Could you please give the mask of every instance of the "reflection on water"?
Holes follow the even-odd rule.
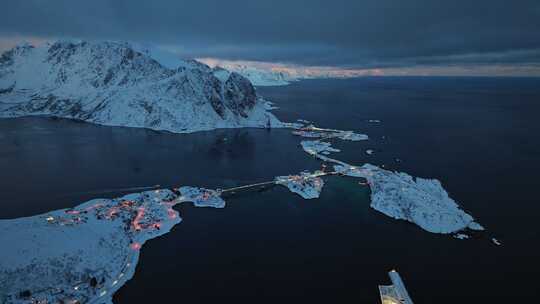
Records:
[[[2,187],[1,196],[3,202],[10,201],[15,203],[5,204],[0,218],[10,218],[37,214],[53,209],[70,207],[94,197],[96,192],[112,198],[132,190],[110,192],[111,190],[138,187],[195,185],[209,187],[221,187],[271,179],[276,175],[288,174],[316,166],[318,162],[306,158],[302,151],[297,148],[298,140],[284,130],[241,129],[223,130],[190,134],[172,134],[132,128],[112,128],[58,119],[38,118],[0,119],[1,143],[0,159]]]

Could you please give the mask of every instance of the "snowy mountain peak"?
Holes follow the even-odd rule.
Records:
[[[140,127],[181,132],[233,127],[263,127],[280,124],[276,118],[265,110],[264,105],[249,80],[234,72],[224,79],[217,78],[207,65],[193,60],[179,60],[173,64],[166,64],[151,52],[142,52],[127,42],[97,42],[62,40],[40,47],[35,47],[28,45],[15,47],[0,56],[0,117],[12,117],[28,115],[47,115],[78,119],[100,124]]]

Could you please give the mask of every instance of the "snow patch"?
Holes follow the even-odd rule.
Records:
[[[332,147],[331,148],[331,144],[327,142],[323,142],[316,140],[314,141],[303,141],[302,140],[301,145],[305,152],[306,152],[311,155],[314,155],[320,153],[327,155],[333,152],[340,152],[340,150]]]
[[[346,131],[333,129],[329,129],[319,128],[313,125],[303,126],[299,127],[296,127],[292,133],[295,135],[308,138],[314,138],[327,139],[336,138],[344,140],[355,141],[360,141],[369,139],[367,135],[363,134],[356,133],[352,131]]]

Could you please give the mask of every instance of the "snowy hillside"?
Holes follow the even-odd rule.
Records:
[[[9,220],[0,220],[0,241],[10,245],[0,249],[0,303],[83,303],[112,304],[112,295],[133,276],[139,259],[140,250],[147,240],[152,239],[167,233],[182,220],[178,212],[172,208],[177,204],[191,202],[197,207],[225,208],[225,203],[214,190],[185,186],[178,189],[170,190],[166,189],[129,194],[115,199],[94,199],[70,209],[52,211],[45,214]]]
[[[138,51],[128,43],[110,42],[61,41],[40,47],[22,45],[6,52],[0,58],[0,117],[14,117],[30,115],[46,115],[77,119],[99,124],[117,126],[141,127],[176,132],[189,132],[219,128],[280,126],[280,122],[266,110],[263,99],[259,98],[249,80],[236,73],[231,73],[225,78],[217,78],[209,67],[196,61],[179,61],[177,68],[171,68],[171,64],[162,63],[149,52]]]

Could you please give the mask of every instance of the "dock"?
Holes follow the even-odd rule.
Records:
[[[392,269],[388,274],[393,285],[380,285],[379,290],[382,304],[413,304],[413,302],[409,295],[401,278],[398,272]]]

